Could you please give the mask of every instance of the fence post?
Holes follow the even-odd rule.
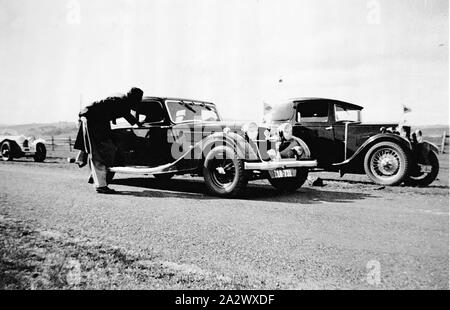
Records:
[[[72,143],[70,135],[68,139],[69,145],[69,151],[72,152]]]
[[[441,153],[442,155],[445,151],[445,144],[447,136],[447,134],[445,130],[443,133],[441,145]]]
[[[55,149],[55,148],[54,145],[55,147],[54,142],[54,136],[51,136],[51,139],[52,151],[56,150]]]

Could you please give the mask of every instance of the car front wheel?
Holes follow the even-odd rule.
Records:
[[[244,167],[244,160],[239,159],[235,151],[231,148],[227,146],[220,146],[212,149],[208,154],[205,159],[203,170],[204,179],[209,192],[214,195],[225,197],[235,197],[240,194],[247,184],[248,180],[246,177]]]
[[[427,186],[431,184],[436,178],[439,172],[439,161],[437,155],[432,151],[430,151],[426,159],[426,163],[422,164],[418,164],[414,172],[409,175],[405,181],[406,185],[417,186]]]
[[[386,141],[375,144],[366,154],[364,161],[365,172],[372,181],[378,184],[391,186],[400,184],[407,177],[409,168],[409,158],[403,149],[396,143]]]
[[[276,188],[277,190],[289,192],[294,192],[298,189],[304,184],[307,179],[308,175],[308,169],[302,168],[298,168],[300,169],[296,169],[296,175],[295,177],[283,178],[275,178],[269,177],[268,180],[272,186]]]
[[[11,150],[11,146],[9,142],[7,142],[7,141],[3,143],[0,148],[1,156],[3,161],[11,161],[13,158]]]
[[[44,144],[40,143],[39,142],[36,146],[36,152],[34,156],[34,161],[37,162],[43,162],[46,158],[46,148]]]

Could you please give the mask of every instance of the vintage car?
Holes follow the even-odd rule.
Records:
[[[278,148],[281,143],[276,141],[277,131],[270,133],[267,128],[258,127],[256,123],[223,122],[215,105],[209,102],[176,98],[144,97],[140,108],[136,113],[141,125],[132,127],[128,124],[120,125],[120,121],[113,127],[113,138],[118,149],[115,167],[108,168],[110,177],[115,173],[125,173],[151,175],[162,181],[168,180],[175,175],[187,174],[203,176],[210,194],[226,197],[233,197],[239,195],[245,187],[248,181],[267,178],[273,186],[281,190],[294,191],[303,185],[308,175],[308,169],[317,165],[316,161],[311,159],[306,144],[296,137],[296,147],[289,151],[290,156],[281,156]],[[285,149],[282,154],[287,154]]]
[[[36,162],[43,162],[46,158],[46,153],[45,140],[41,139],[36,139],[33,137],[26,137],[23,135],[19,135],[16,133],[9,132],[4,134],[5,135],[0,134],[0,149],[1,157],[3,161],[10,161],[15,158],[26,157],[33,157]]]
[[[411,185],[424,186],[428,185],[434,181],[439,171],[438,152],[438,146],[423,140],[420,130],[412,133],[410,127],[393,124],[366,124],[361,122],[361,112],[363,107],[353,104],[336,100],[317,98],[296,98],[273,104],[266,104],[264,119],[267,126],[277,127],[280,123],[288,122],[292,123],[294,136],[301,138],[310,148],[312,158],[317,159],[318,163],[318,170],[335,171],[340,172],[342,177],[345,173],[366,174],[373,182],[384,185],[397,185],[403,182]]]

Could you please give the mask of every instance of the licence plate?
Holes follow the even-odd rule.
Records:
[[[432,170],[432,166],[424,165],[420,165],[420,172],[426,173],[430,173]]]
[[[295,177],[296,175],[296,169],[285,169],[281,170],[275,170],[269,171],[271,178],[284,178]]]

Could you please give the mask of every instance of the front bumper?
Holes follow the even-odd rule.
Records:
[[[294,160],[290,159],[288,160],[283,160],[276,161],[260,162],[247,162],[243,165],[245,170],[266,170],[264,171],[280,169],[297,168],[312,168],[317,167],[317,160]]]

